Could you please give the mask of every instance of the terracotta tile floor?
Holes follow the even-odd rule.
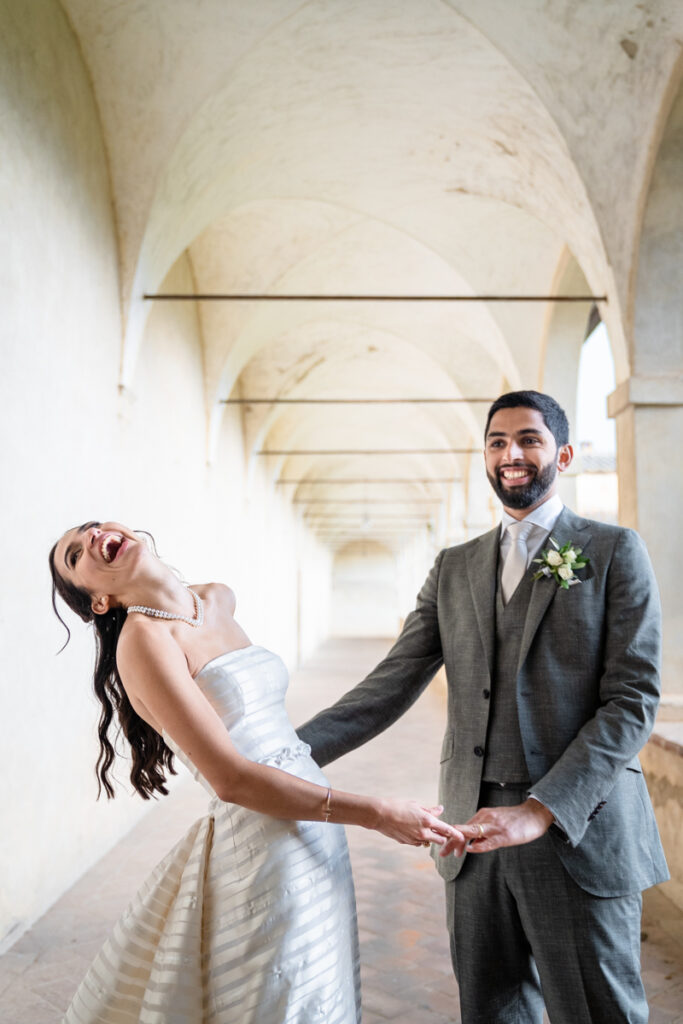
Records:
[[[348,829],[358,898],[363,976],[363,1024],[452,1024],[460,1021],[445,934],[441,883],[425,850],[397,846],[375,833]],[[58,1021],[83,973],[138,884],[194,819],[203,813],[206,801],[202,790],[190,782],[184,783],[74,886],[0,961],[0,1021],[4,1024],[51,1024]],[[434,802],[444,709],[442,692],[436,682],[401,721],[371,744],[327,769],[332,784],[356,791],[408,796],[427,802]],[[683,1024],[683,917],[659,890],[645,896],[643,973],[651,1005],[651,1024]],[[293,721],[299,722],[353,685],[381,656],[387,644],[374,640],[348,641],[331,641],[293,677],[289,701]]]

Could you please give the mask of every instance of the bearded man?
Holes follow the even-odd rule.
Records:
[[[656,585],[644,544],[634,531],[581,518],[563,505],[557,493],[558,477],[573,460],[567,418],[555,399],[532,390],[503,394],[490,408],[485,431],[486,475],[503,506],[502,523],[489,533],[440,553],[392,650],[364,681],[298,731],[322,766],[379,734],[408,709],[444,663],[448,682],[447,724],[441,755],[440,799],[446,820],[477,827],[465,851],[451,841],[436,861],[445,883],[447,916],[463,1024],[541,1024],[544,1002],[552,1024],[646,1024],[648,1009],[640,975],[641,891],[669,877],[638,755],[651,731],[659,698],[660,612]]]

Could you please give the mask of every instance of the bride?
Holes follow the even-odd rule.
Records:
[[[332,790],[285,714],[286,670],[279,656],[252,644],[234,618],[235,598],[230,588],[216,583],[186,587],[156,555],[144,537],[120,524],[90,522],[66,531],[50,552],[53,606],[58,617],[57,594],[82,620],[93,623],[98,647],[93,687],[102,707],[99,726],[100,753],[96,769],[99,788],[115,796],[109,775],[116,753],[108,732],[115,714],[131,749],[131,784],[144,799],[167,793],[166,778],[177,756],[210,794],[208,815],[194,824],[143,885],[84,978],[64,1018],[67,1024],[140,1022],[242,1024],[355,1024],[360,1020],[359,966],[354,895],[343,824],[361,825],[407,845],[465,843],[463,833],[438,820],[441,808]]]

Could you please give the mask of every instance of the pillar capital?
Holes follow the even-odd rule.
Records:
[[[631,376],[621,383],[608,397],[608,413],[611,418],[615,418],[622,412],[630,406],[642,407],[667,406],[683,406],[683,375],[673,375],[669,374],[665,376]]]

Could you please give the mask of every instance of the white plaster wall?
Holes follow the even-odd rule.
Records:
[[[377,542],[359,542],[349,544],[337,554],[334,563],[332,582],[331,634],[338,636],[359,636],[396,637],[408,613],[415,607],[416,597],[430,570],[439,549],[431,532],[425,530],[394,551]]]
[[[325,546],[307,529],[300,527],[298,535],[299,541],[299,586],[298,590],[299,606],[299,661],[304,660],[313,652],[323,638],[329,636],[331,621],[332,573],[333,557],[331,550]]]
[[[116,385],[120,339],[116,253],[106,166],[91,89],[70,30],[58,6],[48,0],[38,0],[30,5],[0,4],[0,93],[3,159],[0,163],[0,208],[3,212],[1,263],[3,372],[0,376],[1,474],[0,532],[3,538],[3,586],[0,590],[1,664],[0,721],[2,824],[0,831],[0,938],[19,934],[117,835],[134,821],[141,809],[122,798],[115,807],[93,806],[92,754],[95,713],[86,686],[92,659],[87,639],[79,634],[60,659],[54,656],[64,637],[50,610],[47,553],[61,528],[77,519],[83,506],[118,505],[120,492],[116,438]]]
[[[351,542],[337,554],[334,562],[331,631],[333,636],[393,637],[397,635],[400,625],[396,579],[395,557],[389,549],[375,542]]]
[[[2,824],[0,831],[0,945],[7,946],[144,813],[147,805],[122,787],[115,801],[95,803],[96,703],[90,693],[93,659],[92,641],[81,622],[69,617],[74,637],[62,655],[54,657],[65,636],[50,609],[47,550],[64,529],[89,517],[110,517],[153,530],[161,552],[191,580],[221,579],[237,589],[240,616],[253,640],[278,650],[290,665],[324,636],[329,598],[329,558],[313,538],[303,534],[293,509],[271,496],[261,468],[247,477],[239,416],[225,416],[217,463],[207,466],[203,368],[196,314],[192,307],[157,308],[151,314],[131,390],[118,394],[121,333],[116,245],[106,161],[90,85],[68,25],[54,0],[38,0],[23,6],[0,1],[0,94],[3,154],[0,171],[3,247],[0,256],[3,373],[0,377],[0,453],[4,500],[0,504],[4,586],[0,589],[1,664],[0,717]],[[189,282],[189,267],[181,259],[167,282],[181,289]],[[125,764],[117,774],[126,782]]]
[[[277,651],[291,668],[313,650],[329,630],[329,615],[331,558],[328,550],[301,526],[297,514],[272,485],[259,465],[250,478],[250,487],[236,541],[239,546],[235,561],[235,586],[238,596],[237,616],[253,641]]]
[[[207,418],[204,395],[202,351],[194,304],[158,304],[151,313],[132,391],[122,398],[120,409],[126,523],[152,531],[160,553],[191,583],[218,579],[234,588],[238,603],[236,615],[253,642],[276,650],[291,667],[312,651],[329,628],[330,554],[300,522],[296,512],[269,480],[265,463],[245,457],[241,415],[233,409],[225,412],[215,461],[207,463]],[[192,277],[186,256],[181,258],[164,281],[164,290],[181,292],[192,290]]]
[[[447,538],[441,538],[437,540],[432,532],[427,530],[415,535],[412,540],[399,551],[396,563],[396,573],[398,604],[402,622],[408,613],[415,608],[417,595],[422,587],[438,553],[443,548],[457,542]]]
[[[577,499],[575,508],[579,515],[589,518],[611,523],[618,523],[618,482],[616,473],[581,473],[576,476],[575,481]]]

